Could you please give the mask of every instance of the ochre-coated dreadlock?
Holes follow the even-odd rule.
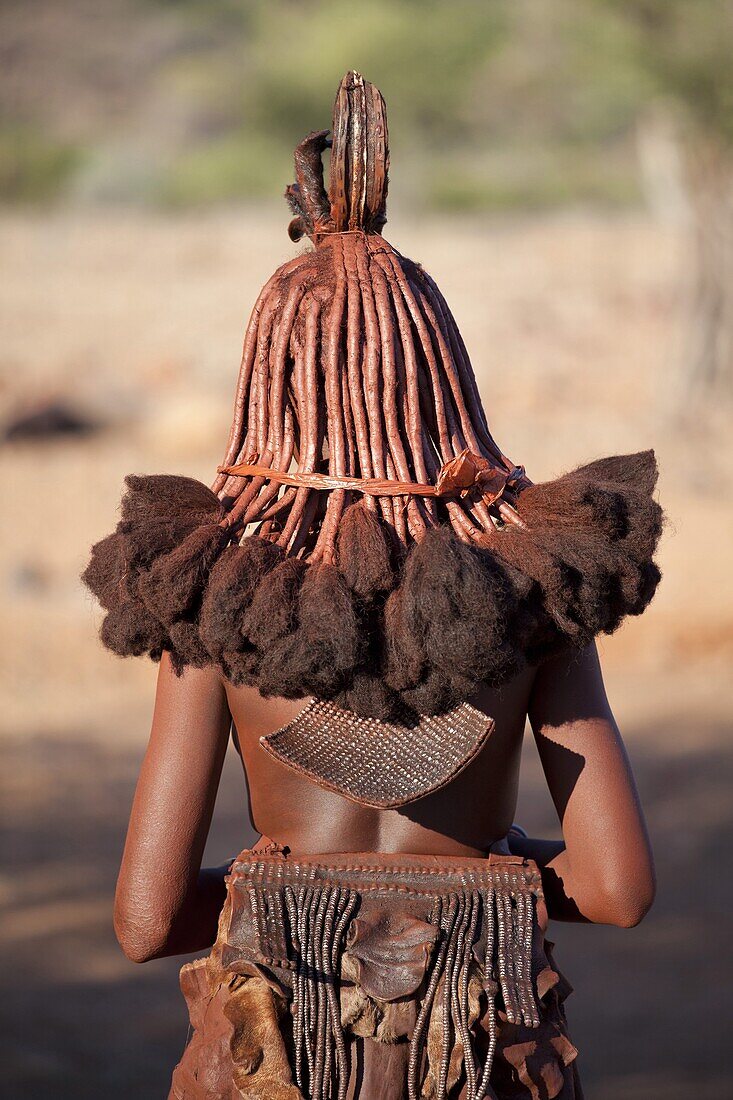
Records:
[[[307,234],[315,247],[279,268],[261,292],[247,327],[228,448],[212,490],[185,477],[129,477],[118,531],[95,546],[84,579],[108,612],[101,629],[104,643],[121,655],[170,652],[177,668],[216,663],[234,684],[257,683],[263,694],[330,698],[364,716],[389,717],[398,699],[420,713],[436,713],[469,695],[481,681],[498,684],[565,644],[581,645],[647,607],[661,575],[652,560],[661,529],[661,510],[652,497],[657,471],[652,451],[600,460],[547,484],[535,485],[499,450],[490,433],[469,358],[449,308],[432,278],[383,239],[389,155],[383,97],[355,72],[340,84],[334,110],[329,190],[324,187],[322,160],[329,132],[312,133],[295,150],[296,183],[285,192],[294,214],[289,230],[292,240]]]

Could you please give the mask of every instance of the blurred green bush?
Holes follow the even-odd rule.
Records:
[[[73,144],[64,142],[47,133],[33,127],[10,123],[0,124],[0,197],[6,201],[23,200],[33,202],[45,201],[61,193],[83,160],[83,151]]]
[[[274,197],[290,181],[293,145],[311,129],[328,125],[333,94],[343,71],[356,67],[381,88],[388,103],[393,156],[393,193],[408,195],[412,206],[486,210],[542,207],[572,203],[629,204],[639,200],[637,126],[653,102],[682,107],[687,124],[732,134],[731,0],[457,0],[248,0],[111,0],[95,10],[84,0],[4,1],[0,17],[5,62],[0,69],[0,200],[16,202],[116,200],[182,206]]]

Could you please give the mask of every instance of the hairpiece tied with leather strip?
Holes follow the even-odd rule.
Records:
[[[646,607],[660,578],[653,557],[661,527],[661,510],[652,496],[657,476],[653,452],[603,459],[544,484],[532,485],[522,467],[505,457],[491,435],[466,347],[441,291],[423,268],[400,254],[380,235],[386,220],[389,150],[385,103],[375,87],[351,71],[338,87],[331,130],[311,133],[295,151],[296,182],[287,188],[292,240],[308,236],[313,246],[279,268],[261,291],[246,331],[228,447],[211,490],[190,479],[163,475],[129,478],[117,531],[95,546],[84,579],[108,612],[102,627],[103,642],[121,655],[170,652],[177,668],[215,663],[233,683],[256,683],[264,694],[331,699],[363,716],[387,718],[398,708],[436,714],[469,697],[479,682],[500,683],[565,644],[581,645]],[[322,159],[330,144],[329,185],[325,186]]]

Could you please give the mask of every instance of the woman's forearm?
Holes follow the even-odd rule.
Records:
[[[623,927],[632,927],[642,919],[648,907],[642,906],[635,909],[633,903],[619,907],[615,895],[589,883],[583,875],[573,875],[571,854],[564,841],[524,837],[510,831],[507,839],[511,853],[535,860],[540,868],[544,897],[550,919],[567,922],[607,924]]]
[[[576,901],[566,890],[568,876],[567,871],[567,855],[565,843],[561,840],[553,840],[525,837],[511,831],[507,838],[510,849],[512,853],[535,861],[540,869],[544,896],[550,919],[567,922],[588,922],[589,918],[581,912]]]
[[[216,940],[220,913],[227,896],[225,877],[231,866],[231,862],[218,867],[204,867],[199,871],[195,890],[190,893],[176,912],[163,927],[158,927],[154,936],[147,931],[141,936],[128,935],[125,939],[127,946],[125,953],[137,963],[148,963],[153,959],[167,958],[172,955],[188,955],[208,949]]]
[[[217,867],[203,868],[199,872],[196,892],[188,907],[181,913],[174,924],[167,954],[182,954],[209,949],[215,942],[219,917],[226,897],[225,876],[231,866],[231,862]]]

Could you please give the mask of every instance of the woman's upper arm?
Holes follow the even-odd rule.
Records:
[[[159,939],[161,944],[197,882],[228,741],[231,719],[224,688],[219,676],[213,669],[188,669],[177,678],[165,653],[160,665],[151,735],[136,788],[115,900],[115,926],[118,937],[129,954],[150,955]]]
[[[566,849],[558,859],[557,871],[564,873],[566,891],[571,887],[580,912],[590,920],[623,924],[636,924],[648,909],[654,896],[654,868],[645,822],[629,761],[606,695],[595,644],[579,652],[562,653],[539,668],[530,700],[529,715],[547,782],[561,822]]]

